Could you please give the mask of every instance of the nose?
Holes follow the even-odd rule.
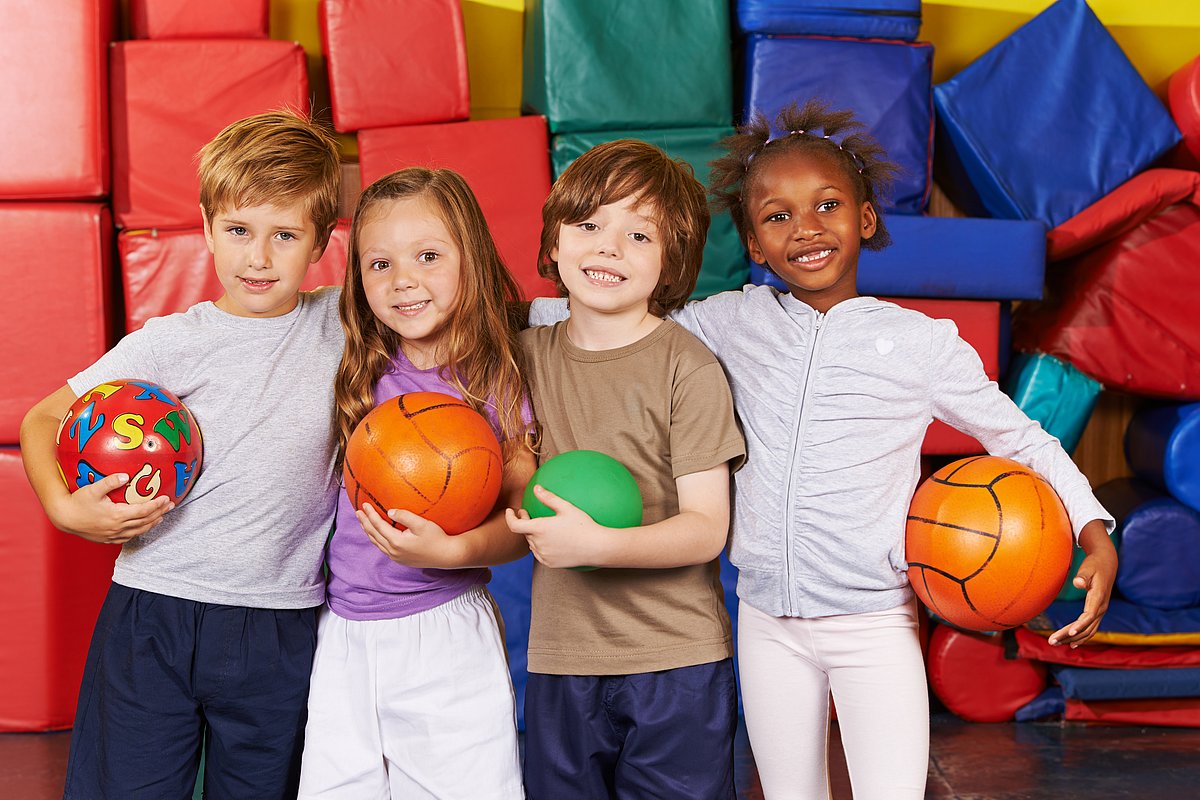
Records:
[[[256,270],[263,270],[270,266],[270,260],[268,243],[264,241],[259,240],[254,242],[251,246],[249,254],[249,267]]]
[[[792,235],[793,239],[798,240],[806,240],[811,239],[820,234],[823,229],[819,216],[813,212],[795,214],[793,218]]]
[[[413,271],[397,265],[393,264],[391,271],[391,281],[393,291],[400,292],[415,288],[419,285]]]
[[[621,253],[621,238],[618,233],[611,231],[604,231],[598,238],[596,242],[596,250],[599,255],[604,255],[614,257],[619,257]]]

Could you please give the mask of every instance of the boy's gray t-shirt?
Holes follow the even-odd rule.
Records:
[[[206,603],[265,608],[307,608],[324,601],[323,550],[333,519],[339,483],[334,475],[335,447],[332,424],[334,378],[345,341],[338,315],[339,289],[327,288],[300,294],[298,307],[282,317],[263,319],[233,316],[204,301],[185,312],[149,320],[94,364],[67,381],[76,396],[107,380],[134,378],[157,383],[181,398],[201,430],[204,446],[202,469],[188,496],[151,531],[123,545],[112,579],[123,586]]]

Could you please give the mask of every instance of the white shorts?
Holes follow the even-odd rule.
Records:
[[[426,798],[474,800],[524,798],[518,752],[514,694],[494,605],[485,589],[476,588],[447,603],[406,618],[351,622],[325,609],[321,613],[311,683],[299,797],[359,800]]]

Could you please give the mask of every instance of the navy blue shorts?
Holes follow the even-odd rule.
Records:
[[[297,790],[310,675],[316,638],[317,609],[275,610],[208,604],[112,585],[96,623],[86,663],[72,737],[64,798],[87,800],[98,798],[191,798],[196,779],[203,740],[206,747],[205,798],[293,798]]]
[[[732,660],[649,673],[615,676],[571,676],[530,674],[525,694],[525,779],[528,800],[560,800],[567,797],[582,800],[681,798],[692,800],[732,800],[735,796],[733,773],[733,743],[738,715]]]

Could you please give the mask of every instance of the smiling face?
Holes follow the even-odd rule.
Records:
[[[757,263],[766,265],[787,284],[792,295],[821,312],[827,311],[839,302],[857,296],[856,276],[861,242],[874,234],[877,220],[873,205],[858,199],[845,169],[823,154],[791,150],[776,154],[756,177],[748,193],[745,209],[750,230],[747,243],[751,258]]]
[[[285,315],[297,307],[299,289],[310,264],[319,260],[325,245],[318,235],[314,223],[301,205],[282,207],[263,205],[218,210],[211,219],[204,213],[204,233],[207,244],[214,257],[216,272],[225,293],[214,304],[224,312],[243,317],[269,318]]]
[[[363,288],[372,312],[385,325],[401,336],[403,352],[416,367],[424,369],[439,364],[438,347],[447,322],[458,307],[463,253],[444,221],[439,206],[423,195],[382,202],[362,225],[356,244]]]
[[[557,246],[549,254],[557,264],[559,277],[571,296],[573,313],[580,310],[609,315],[627,314],[638,317],[646,316],[650,297],[658,286],[663,264],[663,251],[659,229],[648,207],[638,204],[638,197],[631,196],[619,201],[600,206],[584,220],[559,226]]]

